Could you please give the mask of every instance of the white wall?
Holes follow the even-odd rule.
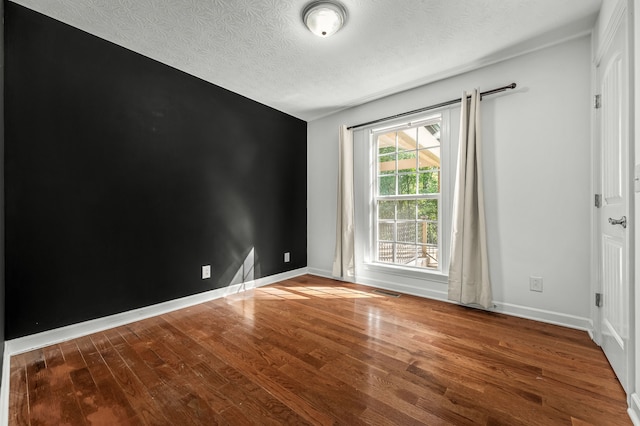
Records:
[[[477,87],[486,90],[516,82],[519,88],[504,94],[486,98],[482,103],[485,148],[487,224],[489,236],[490,270],[497,310],[581,328],[590,327],[590,228],[591,198],[589,183],[591,178],[590,129],[591,37],[582,37],[558,45],[344,111],[308,124],[308,266],[311,273],[330,276],[335,240],[337,141],[338,126],[342,124],[352,125],[459,97],[463,91]],[[359,268],[356,281],[436,298],[446,298],[446,283],[441,280],[428,280],[402,277]],[[544,277],[544,293],[529,292],[530,275]],[[452,117],[457,117],[459,109],[451,110]],[[451,129],[457,133],[457,123]]]

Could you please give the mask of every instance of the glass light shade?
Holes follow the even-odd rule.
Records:
[[[305,24],[311,32],[321,37],[328,37],[340,30],[344,24],[345,18],[345,9],[339,4],[326,1],[317,1],[309,4],[303,12],[303,17]]]

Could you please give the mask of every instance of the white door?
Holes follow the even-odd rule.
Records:
[[[629,248],[631,233],[630,215],[629,154],[629,65],[628,60],[626,12],[602,55],[597,67],[597,78],[600,96],[600,107],[596,115],[599,121],[601,150],[600,161],[602,206],[599,210],[600,245],[599,249],[601,306],[599,310],[599,319],[596,331],[602,348],[625,390],[629,393],[630,355],[633,350],[630,346],[630,295]]]

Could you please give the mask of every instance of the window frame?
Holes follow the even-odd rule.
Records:
[[[450,116],[448,108],[399,121],[389,122],[382,126],[373,127],[368,130],[369,135],[368,142],[369,148],[367,153],[369,166],[366,181],[368,195],[366,208],[369,219],[369,229],[364,250],[364,268],[368,270],[384,272],[419,278],[423,278],[427,276],[438,277],[445,277],[448,273],[450,238],[445,237],[450,234],[451,225],[450,206],[453,170],[450,157],[451,149],[450,136]],[[428,194],[378,196],[378,160],[377,137],[382,134],[427,125],[439,117],[440,123],[440,192]],[[377,203],[379,199],[388,200],[438,199],[438,269],[378,261],[378,244]]]

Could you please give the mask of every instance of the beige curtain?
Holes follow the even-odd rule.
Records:
[[[342,125],[339,130],[339,158],[336,236],[335,254],[332,272],[333,276],[345,280],[353,279],[354,275],[354,198],[353,181],[354,177],[353,164],[353,134],[351,130],[348,130],[346,125]]]
[[[492,297],[488,266],[486,229],[484,208],[482,154],[480,115],[480,96],[477,89],[470,94],[470,102],[467,98],[469,95],[465,92],[462,99],[459,152],[453,206],[451,253],[449,272],[448,299],[465,304],[478,304],[487,309],[492,305]]]

